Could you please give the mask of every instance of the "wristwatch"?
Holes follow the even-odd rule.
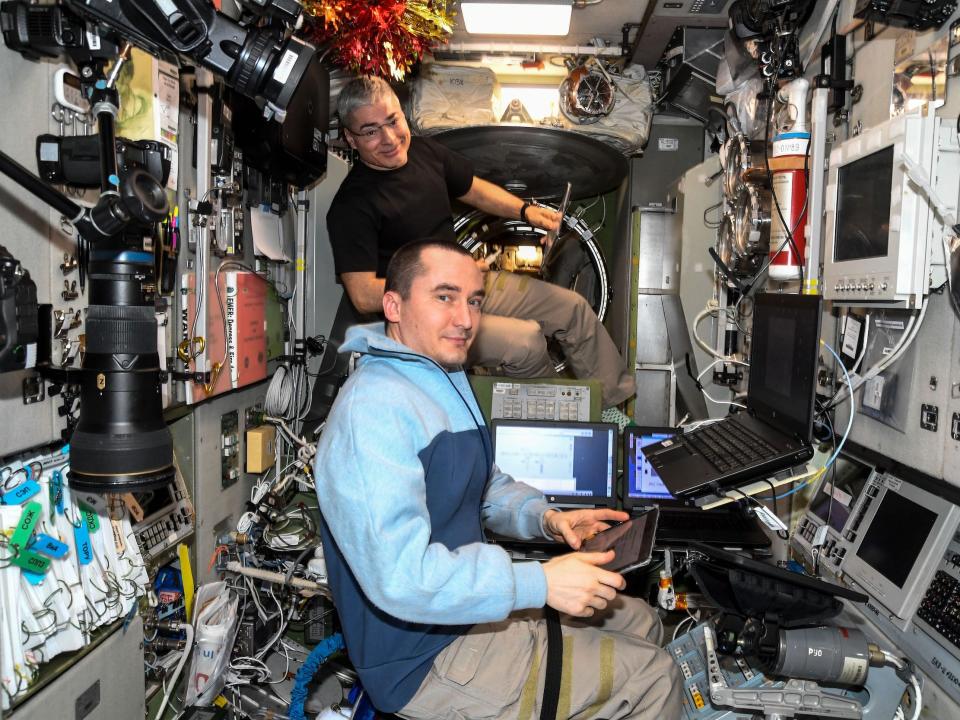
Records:
[[[531,207],[532,203],[527,201],[524,201],[520,209],[519,214],[520,219],[525,222],[530,222],[526,216],[526,212],[529,207]]]

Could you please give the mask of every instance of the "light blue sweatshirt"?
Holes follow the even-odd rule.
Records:
[[[543,607],[546,600],[546,579],[539,563],[513,562],[504,550],[483,540],[483,526],[501,535],[523,538],[546,536],[542,523],[548,505],[539,491],[516,481],[493,466],[489,433],[464,372],[448,372],[435,362],[386,337],[381,323],[351,328],[341,351],[362,353],[358,368],[340,391],[319,442],[315,463],[316,487],[323,519],[321,529],[329,577],[349,655],[375,705],[384,712],[397,712],[412,698],[440,651],[474,624],[502,620],[514,610]]]

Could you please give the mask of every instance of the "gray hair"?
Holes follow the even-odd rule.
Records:
[[[352,80],[344,86],[339,95],[337,103],[337,109],[340,119],[341,126],[345,126],[350,120],[352,114],[361,107],[370,105],[385,97],[397,97],[388,83],[380,77],[372,76],[362,76]]]

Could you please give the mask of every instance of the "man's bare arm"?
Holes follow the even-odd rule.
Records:
[[[474,176],[472,184],[467,193],[458,199],[463,202],[485,212],[501,217],[517,219],[524,201],[497,185]],[[545,230],[555,230],[559,228],[560,218],[557,212],[540,206],[530,205],[526,212],[526,217],[531,224]]]
[[[372,313],[381,313],[383,309],[382,301],[385,289],[385,279],[377,277],[375,272],[347,272],[340,275],[341,281],[347,294],[355,308],[361,313],[367,314]]]

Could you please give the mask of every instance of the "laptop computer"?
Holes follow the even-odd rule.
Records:
[[[617,424],[495,419],[491,423],[494,459],[500,470],[518,480],[539,489],[551,504],[569,507],[616,507],[615,487],[618,429]]]
[[[491,424],[494,460],[501,471],[542,491],[549,503],[567,508],[616,507],[616,491],[615,487],[618,429],[617,424],[495,419]],[[523,540],[495,537],[498,543],[511,547],[550,549],[554,553],[571,552],[566,545],[542,538]]]
[[[688,433],[647,446],[642,450],[667,489],[676,497],[694,496],[759,477],[765,477],[779,470],[808,460],[812,455],[811,441],[822,302],[820,296],[764,293],[755,296],[746,410]]]
[[[678,500],[669,491],[643,453],[644,447],[675,437],[677,430],[667,427],[630,426],[625,429],[623,438],[624,462],[623,507],[628,513],[637,514],[652,506],[659,507],[660,511],[656,539],[657,547],[685,547],[691,542],[699,542],[721,547],[766,548],[772,543],[756,518],[732,504],[709,510],[703,510],[691,505],[690,501]]]

